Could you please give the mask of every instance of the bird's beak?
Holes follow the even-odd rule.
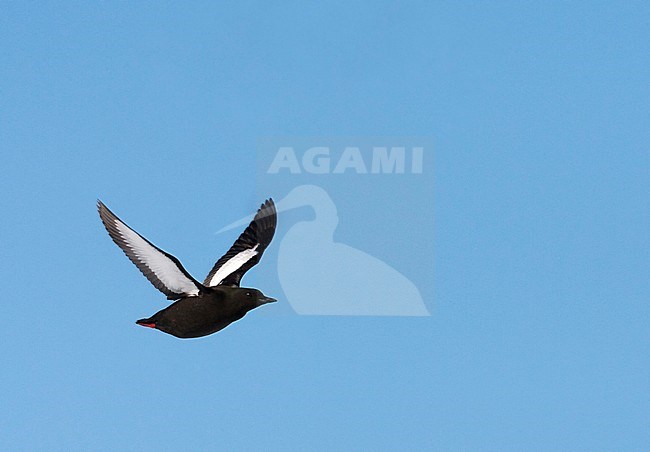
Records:
[[[277,300],[277,299],[264,296],[266,297],[261,298],[260,300],[262,303],[263,304],[274,302],[278,301]]]

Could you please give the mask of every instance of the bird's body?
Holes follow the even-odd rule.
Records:
[[[136,321],[139,325],[157,329],[180,338],[192,338],[205,336],[219,331],[257,307],[276,300],[266,296],[256,289],[240,287],[240,281],[245,272],[257,263],[273,237],[277,222],[277,216],[274,203],[270,198],[261,206],[253,220],[224,256],[219,259],[202,284],[195,280],[175,257],[161,250],[125,224],[99,200],[98,207],[100,217],[112,239],[152,284],[171,300],[176,300],[173,304],[150,317]]]
[[[245,293],[251,293],[252,289],[236,288],[224,286],[211,289],[196,296],[182,298],[171,305],[155,314],[150,318],[138,320],[136,323],[158,329],[162,331],[180,338],[193,338],[205,336],[219,331],[234,322],[244,317],[247,312],[259,306],[254,299],[246,297]]]

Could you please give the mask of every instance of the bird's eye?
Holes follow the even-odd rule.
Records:
[[[249,297],[251,297],[251,293],[250,292],[246,292],[246,296]]]

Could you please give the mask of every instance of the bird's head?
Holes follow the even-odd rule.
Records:
[[[276,302],[277,300],[273,298],[265,296],[262,292],[256,289],[252,288],[239,288],[237,295],[240,299],[244,300],[245,303],[257,307],[267,303]]]

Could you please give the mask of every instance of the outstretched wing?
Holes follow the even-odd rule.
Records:
[[[186,271],[178,259],[155,246],[146,239],[130,228],[115,215],[99,200],[97,204],[100,217],[103,223],[112,239],[153,285],[171,300],[189,296],[198,295],[203,286]]]
[[[277,223],[277,215],[275,205],[272,199],[268,199],[261,206],[253,220],[224,256],[218,260],[206,278],[203,284],[210,287],[221,285],[230,285],[239,286],[242,276],[251,268],[258,263],[264,251],[270,243],[274,235]]]

